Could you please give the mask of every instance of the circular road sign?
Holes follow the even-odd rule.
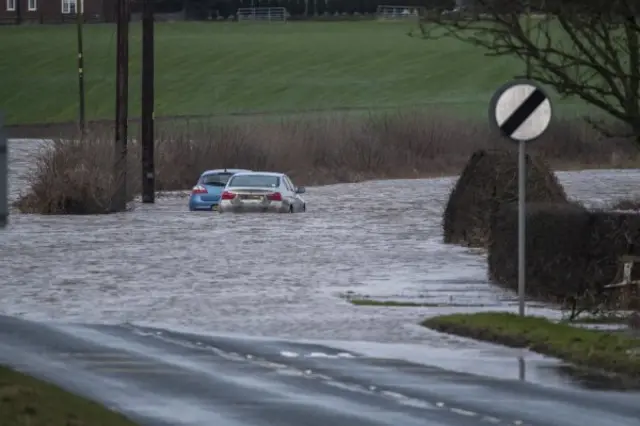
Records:
[[[523,79],[509,82],[498,89],[492,97],[489,108],[489,119],[492,127],[511,140],[518,142],[529,142],[541,136],[550,124],[552,116],[552,109],[550,100],[543,89],[537,83],[530,80]]]

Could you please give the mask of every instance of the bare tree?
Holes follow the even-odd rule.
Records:
[[[490,56],[515,56],[528,63],[529,77],[552,87],[562,96],[576,96],[614,118],[629,130],[625,136],[633,136],[640,146],[640,16],[640,0],[468,0],[457,3],[459,7],[450,11],[432,11],[420,25],[422,36],[429,39],[451,37],[484,48]],[[607,135],[612,135],[611,119],[608,125],[601,121],[590,119],[592,124]]]

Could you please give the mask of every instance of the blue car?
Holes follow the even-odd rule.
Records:
[[[250,170],[240,169],[215,169],[213,170],[208,170],[202,173],[192,191],[189,200],[189,210],[192,211],[217,211],[221,194],[230,177],[239,172],[250,172]]]

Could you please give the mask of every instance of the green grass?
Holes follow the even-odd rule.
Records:
[[[376,22],[257,24],[183,22],[156,24],[156,116],[199,115],[257,112],[275,114],[292,111],[354,108],[358,109],[430,106],[484,119],[490,96],[497,87],[523,71],[524,65],[516,59],[486,57],[481,50],[454,40],[427,41],[407,36],[411,24],[385,24]],[[35,26],[0,26],[0,110],[6,111],[8,124],[19,124],[72,121],[78,117],[78,93],[76,53],[76,30],[74,25]],[[116,27],[110,23],[84,26],[87,119],[112,118],[114,113]],[[141,29],[139,24],[132,22],[130,50],[130,116],[140,116]]]
[[[605,315],[591,316],[579,317],[571,321],[565,320],[564,323],[583,324],[587,325],[591,324],[598,325],[621,325],[629,323],[629,316],[620,314],[614,314],[612,315]]]
[[[5,426],[135,426],[135,424],[124,417],[97,404],[66,392],[54,386],[4,367],[0,367],[0,425]]]
[[[514,347],[527,347],[534,351],[559,358],[578,366],[596,368],[615,373],[621,373],[640,378],[640,338],[636,338],[620,333],[611,333],[574,327],[566,324],[552,322],[544,318],[534,317],[521,317],[515,314],[498,312],[447,315],[430,318],[423,322],[423,326],[444,332]]]

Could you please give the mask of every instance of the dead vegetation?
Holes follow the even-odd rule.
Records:
[[[28,189],[14,204],[21,212],[49,214],[85,214],[108,213],[113,211],[111,202],[121,182],[126,178],[128,185],[128,193],[132,195],[137,189],[137,180],[132,179],[134,173],[138,172],[134,155],[128,160],[128,179],[124,176],[114,174],[115,150],[112,141],[103,135],[90,134],[82,140],[76,138],[55,140],[41,148],[35,156],[34,168],[27,177],[29,184]]]
[[[393,114],[380,114],[361,117],[321,117],[274,121],[240,121],[228,123],[194,120],[182,120],[158,125],[156,143],[157,191],[190,189],[203,169],[223,167],[238,167],[260,170],[269,169],[287,172],[301,185],[315,185],[388,178],[410,178],[454,174],[460,171],[472,153],[479,149],[504,148],[506,142],[496,139],[482,123],[475,125],[468,122],[426,112],[404,112]],[[49,214],[77,214],[108,213],[118,180],[113,175],[115,157],[112,131],[103,127],[92,131],[80,142],[75,135],[65,135],[35,156],[36,167],[29,177],[27,189],[15,204],[21,212]],[[640,157],[632,140],[603,138],[582,122],[559,121],[530,149],[552,167],[565,169],[634,166]],[[133,140],[129,144],[129,164],[127,177],[129,199],[138,192],[141,178],[139,145]]]

